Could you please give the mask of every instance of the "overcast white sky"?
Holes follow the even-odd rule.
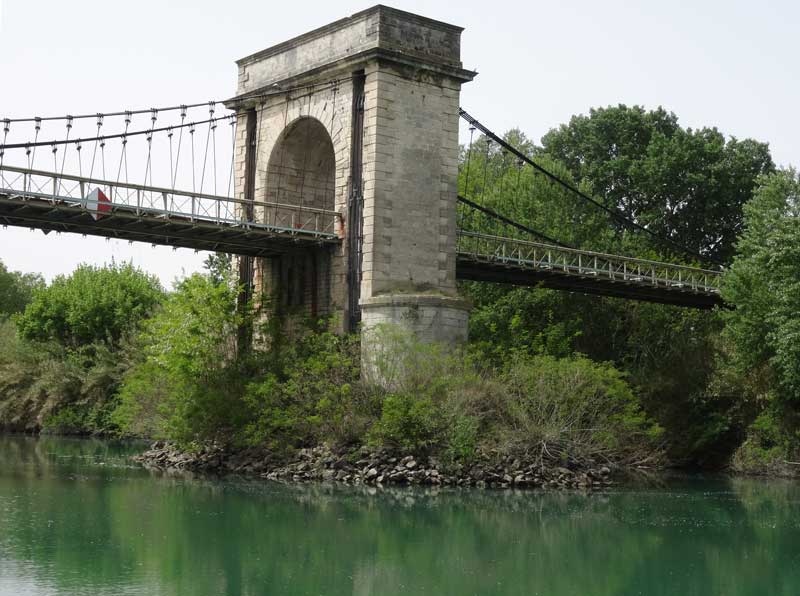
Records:
[[[462,0],[445,2],[395,0],[391,6],[466,27],[461,41],[464,66],[481,74],[464,88],[461,105],[498,132],[517,125],[536,141],[549,129],[592,107],[620,103],[662,106],[676,113],[684,126],[716,126],[728,135],[768,141],[776,163],[799,164],[800,121],[797,117],[800,83],[797,71],[800,48],[800,3],[786,0],[637,2],[620,0],[530,1],[523,2]],[[0,118],[85,113],[188,103],[229,97],[235,93],[236,59],[370,6],[370,2],[306,0],[301,2],[174,0],[0,0]],[[128,260],[158,275],[166,286],[183,273],[199,269],[205,255],[170,249],[10,228],[0,231],[0,258],[11,269],[42,272],[46,278],[71,271],[78,263]]]

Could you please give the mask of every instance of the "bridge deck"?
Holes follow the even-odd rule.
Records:
[[[0,224],[32,228],[46,231],[69,232],[170,246],[254,256],[268,256],[297,250],[301,248],[338,243],[339,239],[335,233],[337,214],[331,211],[272,203],[250,204],[260,221],[247,221],[242,218],[244,201],[232,198],[72,176],[5,166],[0,169]],[[101,189],[109,199],[108,203],[86,198],[94,187]]]
[[[164,245],[255,256],[270,256],[340,242],[337,232],[338,213],[332,211],[265,202],[248,203],[233,198],[116,182],[3,166],[0,170],[0,223],[49,231],[68,232]],[[541,285],[547,288],[709,309],[720,303],[720,272],[684,266],[559,247],[552,245],[458,230],[457,278],[528,286]],[[111,201],[104,202],[87,198],[94,187],[102,190]],[[249,210],[252,215],[247,222],[241,216]]]
[[[458,240],[457,277],[461,279],[531,286],[540,285],[547,288],[699,308],[711,308],[722,303],[720,292],[720,272],[647,260],[604,254],[482,234],[460,230]]]

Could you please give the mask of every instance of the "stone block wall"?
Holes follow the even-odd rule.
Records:
[[[388,67],[377,62],[367,68],[364,152],[364,256],[361,301],[391,292],[415,293],[435,290],[445,295],[456,295],[455,272],[459,81],[405,67]]]
[[[257,221],[284,227],[320,228],[338,234],[343,238],[348,195],[350,190],[350,144],[352,112],[352,81],[335,76],[332,80],[318,80],[316,87],[258,99],[254,105],[258,119],[256,130],[256,164],[254,214]],[[323,247],[312,261],[317,277],[312,290],[311,279],[301,292],[308,296],[303,302],[309,315],[315,310],[319,316],[334,316],[340,327],[347,307],[345,247],[344,241],[335,251]],[[291,300],[288,289],[279,287],[279,280],[307,278],[307,273],[289,274],[287,267],[302,267],[309,255],[301,255],[258,259],[254,282],[256,293],[276,294],[276,299]],[[234,171],[238,199],[243,199],[246,173],[246,117],[243,113],[238,119]],[[334,210],[340,214],[337,219],[313,213],[312,209]],[[311,208],[305,211],[276,208],[271,202]],[[320,307],[312,309],[311,291],[317,292]],[[306,134],[307,123],[313,121],[313,137]],[[296,133],[288,137],[286,133],[294,128]],[[313,144],[307,148],[304,142],[310,139]],[[330,141],[330,156],[325,144]],[[319,130],[324,131],[325,138],[320,137]]]
[[[327,275],[328,305],[323,309],[344,319],[349,300],[360,300],[364,328],[388,321],[406,326],[427,341],[456,342],[466,338],[467,305],[456,296],[456,227],[459,87],[476,74],[462,69],[460,59],[461,28],[383,6],[376,6],[238,61],[238,96],[230,101],[233,107],[254,107],[258,112],[255,189],[255,216],[258,221],[283,222],[280,209],[266,204],[274,202],[332,207],[339,213],[341,245],[329,255],[329,267],[317,267],[317,257],[293,256],[262,262],[257,269],[259,282],[285,296],[288,289],[277,287],[308,276],[308,263],[314,263],[314,276]],[[359,296],[348,296],[347,263],[348,200],[352,193],[353,75],[364,74],[363,152],[360,164],[363,188],[363,247]],[[244,117],[240,117],[236,153],[237,190],[243,198],[246,153]],[[304,171],[309,160],[320,167],[311,175]],[[312,140],[304,145],[303,134],[291,136],[302,127]]]

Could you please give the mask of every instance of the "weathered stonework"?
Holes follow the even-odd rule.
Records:
[[[464,342],[467,338],[467,325],[470,307],[469,303],[458,298],[431,295],[409,294],[394,294],[385,296],[375,297],[362,301],[363,313],[362,323],[365,328],[375,328],[386,324],[398,326],[411,332],[422,341],[431,343],[435,342],[451,344]]]
[[[237,190],[245,188],[247,154],[244,110],[257,110],[254,200],[338,211],[336,227],[344,242],[331,254],[282,257],[266,260],[256,267],[257,283],[320,314],[345,315],[351,301],[359,302],[365,329],[385,321],[402,325],[426,341],[456,342],[466,339],[467,305],[457,298],[455,274],[459,87],[475,75],[460,66],[461,28],[383,6],[377,6],[239,60],[238,94],[228,105],[241,111],[236,151]],[[348,270],[348,226],[361,230],[360,271]],[[363,200],[362,221],[348,221],[353,196]],[[256,208],[255,219],[282,221],[283,213]],[[357,117],[359,85],[363,85],[363,126]],[[348,275],[357,275],[360,285],[348,291]],[[362,181],[355,189],[353,179]],[[354,144],[362,149],[353,154]]]

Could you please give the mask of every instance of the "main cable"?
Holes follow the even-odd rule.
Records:
[[[199,125],[228,120],[235,118],[237,114],[230,114],[225,116],[194,122],[168,126],[152,129],[149,128],[144,130],[108,135],[97,137],[86,137],[55,141],[41,141],[33,143],[17,143],[4,145],[0,145],[0,149],[18,149],[42,146],[53,146],[80,143],[84,143],[97,140],[101,141],[150,134]]]
[[[184,104],[172,106],[113,112],[58,116],[40,117],[4,118],[0,121],[7,124],[23,122],[33,122],[40,123],[46,121],[69,120],[75,120],[91,118],[106,118],[144,114],[151,114],[155,112],[165,112],[183,110],[213,105],[235,104],[255,99],[261,99],[278,96],[295,91],[334,86],[353,77],[346,77],[324,82],[286,87],[277,87],[273,90],[265,92],[248,94],[228,100],[214,100],[191,104]]]
[[[477,128],[488,138],[498,143],[504,148],[515,155],[554,182],[609,214],[613,218],[627,226],[646,233],[658,241],[666,243],[686,254],[722,267],[722,262],[710,256],[699,253],[669,238],[660,236],[616,210],[606,206],[535,162],[529,157],[508,143],[466,112],[463,108],[459,108],[459,115],[473,127]]]
[[[457,200],[471,208],[481,212],[490,217],[526,233],[531,234],[559,247],[572,249],[574,247],[560,242],[530,227],[515,221],[492,210],[476,203],[464,197],[459,195]]]

